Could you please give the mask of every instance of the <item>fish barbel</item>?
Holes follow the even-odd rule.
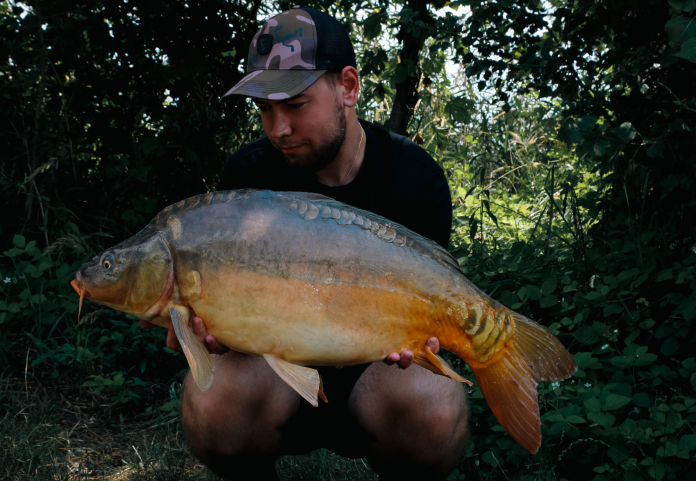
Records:
[[[543,327],[493,300],[465,278],[456,260],[436,243],[386,219],[317,194],[244,190],[217,192],[192,197],[165,208],[139,233],[82,266],[71,284],[81,296],[167,328],[172,322],[199,388],[206,389],[213,383],[213,358],[189,328],[190,311],[203,318],[209,332],[222,344],[236,351],[264,357],[279,376],[316,407],[318,396],[325,400],[318,371],[304,366],[346,366],[383,360],[389,353],[412,350],[417,364],[438,374],[468,383],[426,347],[427,338],[438,337],[441,346],[457,355],[470,365],[483,394],[500,424],[523,446],[534,454],[541,443],[540,419],[536,387],[539,380],[563,381],[578,368],[562,344]]]

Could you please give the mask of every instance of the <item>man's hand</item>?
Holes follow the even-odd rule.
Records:
[[[229,351],[229,348],[222,345],[209,333],[203,320],[199,317],[192,314],[189,320],[189,325],[194,333],[208,349],[210,353],[219,354],[223,354]],[[170,320],[168,331],[166,344],[170,349],[178,351],[182,348],[176,336],[173,326]],[[154,327],[156,325],[144,320],[140,320],[141,325],[144,327]]]
[[[400,353],[394,352],[388,355],[384,362],[389,365],[397,364],[399,368],[404,369],[408,368],[413,362],[414,356],[413,352],[409,350],[406,350]],[[429,347],[433,354],[437,355],[439,351],[439,340],[435,337],[431,337],[426,341],[426,346]]]

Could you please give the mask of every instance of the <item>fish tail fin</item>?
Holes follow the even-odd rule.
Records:
[[[515,336],[504,348],[504,355],[489,364],[482,364],[477,367],[471,366],[480,388],[492,411],[502,426],[512,437],[533,454],[537,452],[541,442],[540,417],[537,390],[537,380],[559,381],[569,377],[578,369],[575,361],[558,339],[538,324],[516,313],[510,312],[511,317],[515,320]]]

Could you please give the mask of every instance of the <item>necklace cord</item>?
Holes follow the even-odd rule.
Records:
[[[344,177],[340,185],[346,185],[346,180],[349,176],[356,161],[359,154],[364,134],[364,130],[361,125],[361,137],[359,145],[355,156],[350,168],[348,172]]]

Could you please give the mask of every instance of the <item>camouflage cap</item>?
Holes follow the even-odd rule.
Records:
[[[247,75],[222,97],[241,95],[267,99],[281,99],[293,97],[312,85],[327,71],[340,71],[347,66],[357,67],[354,50],[347,33],[341,24],[336,19],[325,13],[313,9],[296,7],[268,19],[253,38],[249,50],[247,66]]]

